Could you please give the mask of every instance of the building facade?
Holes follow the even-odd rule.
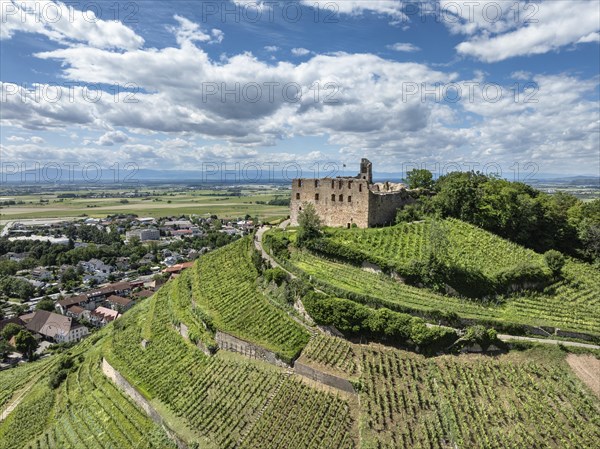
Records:
[[[394,224],[397,210],[413,200],[403,184],[391,183],[373,183],[371,161],[362,158],[360,166],[360,173],[354,177],[343,177],[314,179],[306,178],[293,180],[290,208],[290,217],[292,227],[298,225],[298,216],[304,206],[308,203],[313,204],[320,218],[323,225],[333,227],[353,227],[366,228],[376,226]]]

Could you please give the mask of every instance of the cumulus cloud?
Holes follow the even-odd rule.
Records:
[[[190,42],[213,42],[220,43],[224,37],[224,33],[218,29],[213,29],[208,33],[202,30],[199,25],[180,15],[174,15],[174,19],[178,22],[178,26],[169,28],[175,34],[177,43],[180,45]]]
[[[118,131],[110,131],[105,133],[98,139],[96,143],[103,146],[112,146],[118,143],[123,143],[129,141],[129,136],[122,131],[116,130]]]
[[[395,51],[402,52],[416,52],[420,50],[420,48],[411,43],[393,43],[395,44],[388,45],[387,48]]]
[[[459,44],[456,48],[460,54],[472,56],[486,62],[497,62],[513,57],[541,54],[557,50],[565,46],[598,41],[600,26],[600,9],[596,0],[556,0],[540,2],[534,2],[507,0],[486,0],[478,2],[457,2],[453,0],[441,0],[440,5],[445,14],[457,20],[444,20],[452,32],[469,35],[469,39]]]
[[[265,46],[264,49],[269,52],[275,52],[279,50],[279,47],[274,45],[270,45],[272,46]]]
[[[130,50],[141,47],[144,43],[144,39],[119,21],[103,20],[95,16],[93,10],[81,11],[64,3],[47,0],[26,1],[22,0],[0,0],[1,20],[0,39],[9,39],[17,32],[25,32],[41,34],[53,41],[68,45],[83,43],[93,47],[106,49],[113,48]]]
[[[375,13],[391,17],[394,23],[402,20],[406,20],[407,18],[403,11],[403,2],[400,0],[344,0],[332,2],[325,0],[301,0],[301,3],[307,6],[321,9],[324,11],[350,15],[360,15],[366,12]]]
[[[304,56],[310,54],[310,50],[303,48],[292,48],[292,50],[291,51],[294,56]]]

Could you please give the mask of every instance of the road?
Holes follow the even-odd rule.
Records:
[[[551,339],[517,336],[505,334],[499,334],[498,337],[501,341],[507,342],[514,341],[521,341],[535,343],[557,345],[563,345],[567,347],[574,347],[600,350],[600,346],[592,344],[567,341]],[[255,246],[261,252],[263,259],[269,261],[273,267],[278,267],[285,271],[293,278],[298,277],[279,265],[264,249],[262,245],[263,234],[271,228],[262,226],[256,233]],[[289,224],[289,220],[286,220],[279,225],[280,228],[285,229]]]

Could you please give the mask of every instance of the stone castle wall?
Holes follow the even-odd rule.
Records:
[[[386,193],[378,193],[370,192],[369,197],[369,219],[368,217],[369,226],[386,225],[391,225],[395,223],[397,211],[399,209],[413,200],[405,189],[401,191]]]
[[[355,224],[359,227],[364,228],[368,227],[369,212],[369,193],[368,182],[364,180],[347,178],[325,178],[321,179],[294,179],[292,187],[292,195],[290,207],[291,225],[296,227],[298,215],[304,203],[312,203],[325,226],[338,227],[347,227]]]

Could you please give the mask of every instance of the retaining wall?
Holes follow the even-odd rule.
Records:
[[[315,368],[298,361],[295,362],[294,369],[294,373],[306,377],[312,380],[337,389],[350,393],[355,393],[353,385],[346,379],[318,370]]]
[[[175,442],[179,449],[188,449],[188,446],[170,429],[161,416],[148,400],[131,385],[120,373],[111,366],[105,358],[103,358],[102,365],[102,371],[106,377],[110,379],[146,413],[153,421],[164,429],[170,439]]]
[[[261,360],[283,368],[289,368],[290,366],[279,358],[274,352],[269,351],[262,347],[248,342],[221,331],[217,331],[215,335],[215,339],[219,349],[227,350],[241,354],[249,358]]]

